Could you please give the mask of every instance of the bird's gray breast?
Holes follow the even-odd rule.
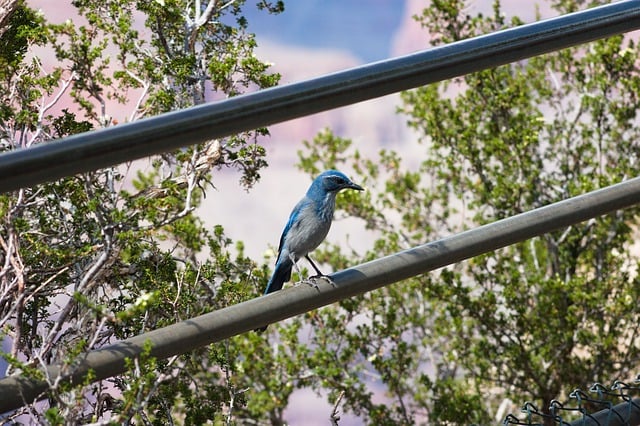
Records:
[[[295,255],[296,260],[304,256],[319,246],[328,234],[331,225],[332,215],[324,215],[318,214],[316,208],[313,204],[309,204],[300,212],[299,219],[293,226],[287,236],[286,245],[289,252]]]

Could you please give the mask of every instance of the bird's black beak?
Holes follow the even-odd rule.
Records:
[[[356,190],[361,191],[365,190],[364,189],[364,188],[352,182],[350,182],[347,187],[347,188]]]

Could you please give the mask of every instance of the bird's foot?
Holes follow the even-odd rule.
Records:
[[[329,283],[332,287],[336,287],[336,283],[329,277],[331,276],[320,274],[322,275],[315,275],[308,278],[309,281],[313,281],[315,287],[317,287],[317,285],[316,281],[320,279],[321,279]]]
[[[303,283],[317,290],[319,290],[319,287],[316,282],[315,277],[309,277],[309,278],[301,280],[300,283]]]

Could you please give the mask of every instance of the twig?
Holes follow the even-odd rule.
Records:
[[[345,390],[341,391],[335,403],[334,404],[333,409],[330,416],[331,425],[334,426],[339,426],[339,422],[340,418],[338,411],[338,409],[339,405],[345,394]]]
[[[150,81],[146,81],[139,77],[130,70],[126,69],[127,75],[136,81],[142,88],[142,92],[139,96],[129,118],[129,121],[132,122],[141,117],[139,114],[142,104],[148,93],[151,85]]]
[[[60,88],[53,98],[50,102],[45,104],[45,97],[43,96],[41,100],[41,104],[39,109],[37,125],[36,131],[31,135],[30,139],[27,143],[27,147],[31,146],[36,140],[42,132],[43,128],[43,124],[45,113],[55,106],[59,102],[61,98],[67,91],[67,90],[71,85],[73,81],[77,79],[77,76],[74,70],[69,78],[65,80],[63,79],[60,85]]]

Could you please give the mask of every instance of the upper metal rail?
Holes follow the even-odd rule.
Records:
[[[627,0],[461,41],[396,58],[369,64],[305,81],[268,89],[108,128],[71,136],[60,140],[0,155],[0,192],[6,192],[61,178],[66,176],[98,169],[214,139],[405,90],[560,49],[633,30],[640,29],[640,0]]]

